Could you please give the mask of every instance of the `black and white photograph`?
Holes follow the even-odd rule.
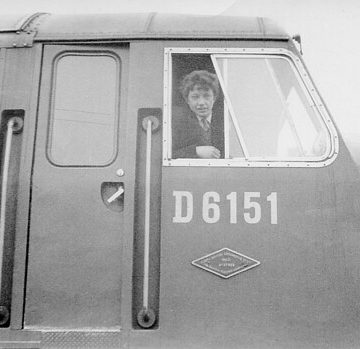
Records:
[[[61,0],[0,0],[0,349],[359,349],[360,345],[360,53],[359,42],[360,4],[353,0],[216,0]]]

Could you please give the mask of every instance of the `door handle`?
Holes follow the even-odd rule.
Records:
[[[120,186],[116,192],[106,200],[108,201],[106,202],[111,203],[121,196],[124,192],[124,190],[123,186]]]
[[[124,203],[125,199],[124,195],[125,191],[125,186],[124,182],[103,182],[101,185],[101,197],[103,202],[107,208],[113,211],[118,212],[122,212],[124,208]]]

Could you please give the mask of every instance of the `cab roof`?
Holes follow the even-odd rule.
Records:
[[[95,40],[126,39],[239,39],[272,40],[289,40],[289,35],[269,19],[259,17],[209,16],[155,13],[137,13],[103,14],[65,15],[40,13],[25,16],[11,15],[0,15],[0,33],[23,32],[33,33],[33,41]]]

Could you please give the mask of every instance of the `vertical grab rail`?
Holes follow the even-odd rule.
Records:
[[[0,216],[0,296],[1,298],[2,286],[2,278],[3,256],[4,249],[5,227],[6,210],[7,196],[8,174],[9,170],[11,149],[12,139],[14,128],[15,121],[13,118],[8,121],[7,126],[7,132],[5,146],[4,158],[2,176],[1,193]]]
[[[152,131],[158,128],[159,122],[157,118],[153,116],[149,116],[143,119],[142,125],[146,132],[146,155],[145,178],[145,207],[144,242],[144,257],[143,264],[144,262],[143,281],[143,306],[137,316],[137,320],[139,325],[144,328],[149,328],[153,326],[156,320],[156,315],[153,310],[149,306],[149,271],[150,249],[150,207],[151,185],[151,161],[152,139]]]
[[[147,121],[147,140],[146,163],[146,173],[145,196],[145,226],[144,249],[144,267],[143,290],[143,308],[148,310],[149,279],[149,255],[150,233],[150,196],[151,162],[151,146],[152,122],[149,118]]]
[[[5,236],[6,213],[7,203],[7,195],[9,172],[12,143],[13,134],[21,130],[23,123],[22,119],[19,117],[13,117],[8,120],[7,125],[6,138],[5,145],[3,166],[2,175],[1,192],[0,215],[0,301],[2,297],[3,287],[2,283],[3,275],[3,264]],[[0,325],[5,324],[8,320],[10,315],[7,307],[0,305]]]

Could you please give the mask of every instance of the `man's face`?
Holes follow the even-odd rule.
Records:
[[[204,89],[195,84],[193,89],[189,91],[187,102],[190,108],[198,117],[205,118],[211,115],[214,102],[215,102],[214,94],[212,89]]]

